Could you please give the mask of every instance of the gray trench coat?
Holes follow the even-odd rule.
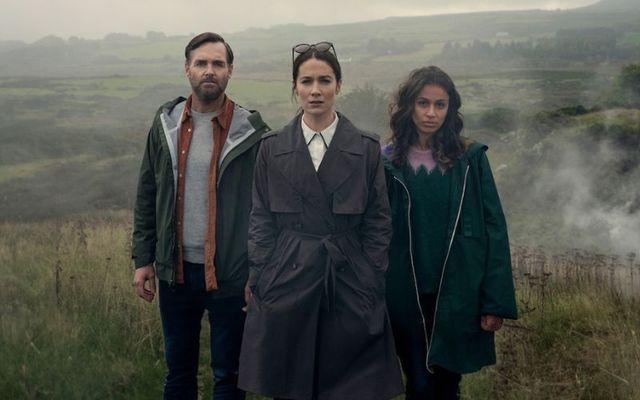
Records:
[[[256,164],[249,236],[250,285],[254,294],[247,315],[240,359],[239,385],[242,389],[268,396],[291,399],[372,400],[391,398],[404,391],[385,304],[384,287],[388,247],[391,235],[390,213],[378,138],[355,128],[344,115],[340,115],[336,131],[317,173],[313,166],[301,129],[299,116],[282,129],[264,136]]]

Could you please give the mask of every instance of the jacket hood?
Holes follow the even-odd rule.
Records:
[[[175,128],[178,124],[185,105],[186,98],[181,96],[167,102],[160,107],[160,114],[163,116],[164,122],[166,125],[165,129],[169,128],[170,129]]]
[[[221,154],[220,163],[222,163],[226,157],[231,151],[253,135],[257,131],[268,131],[269,129],[258,112],[247,110],[234,102],[233,116],[227,137]],[[172,144],[173,150],[177,150],[177,136],[178,130],[187,99],[181,96],[162,105],[159,111],[159,116],[168,142]]]
[[[238,141],[239,137],[245,135],[238,135],[239,132],[245,133],[250,132],[249,135],[255,131],[266,127],[266,123],[262,119],[259,113],[253,110],[248,110],[234,102],[234,116],[229,131],[230,138],[232,142]],[[169,130],[178,127],[187,99],[181,96],[167,102],[160,107],[159,113],[162,117],[165,130]]]
[[[219,181],[229,161],[236,157],[232,154],[238,154],[249,148],[260,139],[262,133],[269,131],[270,129],[262,119],[259,113],[255,111],[250,111],[234,103],[233,115],[226,141],[225,140],[219,162]],[[162,105],[158,111],[156,117],[162,129],[170,155],[174,172],[174,187],[177,187],[177,164],[178,138],[182,114],[183,114],[187,99],[183,97],[179,97]]]

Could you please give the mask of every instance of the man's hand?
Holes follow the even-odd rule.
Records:
[[[499,330],[502,326],[504,320],[500,317],[492,315],[481,315],[480,325],[482,330],[487,331],[493,332]]]
[[[156,290],[155,275],[155,271],[153,265],[154,264],[150,264],[139,268],[135,270],[133,286],[134,286],[136,291],[137,295],[143,299],[148,302],[152,302],[154,298]]]
[[[244,289],[244,299],[246,304],[247,305],[241,309],[246,312],[247,312],[248,308],[250,305],[252,298],[252,292],[250,286],[247,284]]]

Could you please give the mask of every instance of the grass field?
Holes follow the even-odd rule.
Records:
[[[103,96],[124,99],[135,97],[145,89],[158,85],[187,85],[186,79],[180,73],[179,68],[174,75],[129,76],[125,75],[119,75],[85,78],[57,78],[49,79],[43,78],[37,79],[37,87],[34,87],[34,79],[0,79],[0,85],[3,91],[3,97],[24,96],[37,96],[50,95],[71,96],[82,99],[98,96]]]
[[[91,158],[87,155],[79,155],[79,156],[60,159],[43,159],[36,161],[6,166],[0,166],[0,184],[6,181],[33,176],[60,165],[77,162],[85,162]]]
[[[132,270],[129,258],[130,213],[118,212],[91,216],[78,216],[68,220],[25,224],[0,224],[0,272],[4,278],[0,283],[0,391],[6,399],[160,399],[164,372],[161,331],[156,302],[150,306],[138,299],[131,288]],[[509,322],[497,336],[499,364],[463,379],[463,399],[640,399],[640,322],[638,299],[620,296],[605,285],[567,280],[552,282],[548,275],[532,272],[517,281],[521,320]],[[203,339],[200,376],[202,398],[209,398],[211,389],[206,341]]]

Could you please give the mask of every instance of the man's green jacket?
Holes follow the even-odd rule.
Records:
[[[171,284],[175,283],[176,249],[176,225],[175,206],[177,174],[177,147],[181,116],[187,99],[180,97],[163,105],[157,112],[148,136],[140,171],[134,214],[134,224],[132,246],[132,257],[137,268],[154,263],[158,278]],[[217,183],[216,246],[215,263],[218,288],[214,295],[221,297],[241,295],[248,277],[247,244],[248,225],[255,160],[261,136],[270,129],[262,120],[259,113],[246,110],[236,104],[228,134],[220,157]]]

